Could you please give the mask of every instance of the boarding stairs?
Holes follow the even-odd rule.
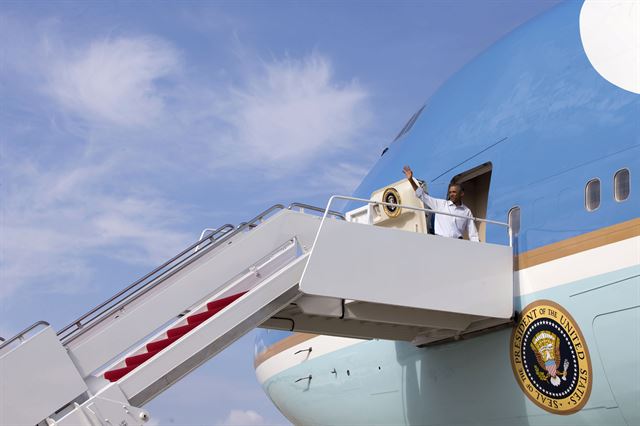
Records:
[[[475,243],[345,221],[342,215],[329,209],[338,198],[357,200],[349,197],[332,197],[326,210],[295,203],[287,208],[278,204],[238,227],[227,225],[214,230],[164,264],[138,280],[57,333],[45,322],[39,322],[0,345],[0,378],[3,383],[0,396],[0,425],[104,425],[143,425],[150,417],[141,406],[255,327],[262,327],[367,339],[376,338],[411,341],[422,346],[486,330],[509,322],[513,312],[512,250],[508,245]]]

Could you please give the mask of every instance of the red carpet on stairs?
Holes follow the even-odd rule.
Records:
[[[124,360],[125,367],[110,370],[104,373],[104,378],[112,382],[116,381],[123,377],[143,363],[157,354],[209,318],[213,316],[227,306],[245,294],[247,292],[243,292],[237,294],[216,300],[208,303],[206,311],[191,315],[186,318],[187,323],[167,330],[166,337],[146,344],[146,352],[128,357]]]

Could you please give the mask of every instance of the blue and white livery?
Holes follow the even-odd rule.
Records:
[[[560,425],[591,424],[640,425],[640,204],[637,197],[640,176],[640,2],[574,2],[565,3],[521,27],[487,50],[443,85],[389,147],[356,190],[354,197],[368,198],[372,192],[400,179],[403,165],[410,164],[416,175],[427,182],[431,195],[444,197],[450,181],[466,181],[476,216],[511,222],[514,233],[514,306],[517,313],[513,326],[454,341],[422,347],[392,340],[364,340],[268,330],[260,331],[256,339],[256,376],[275,405],[295,424],[313,425],[396,424],[433,425],[451,424]],[[499,228],[486,227],[482,240],[503,245],[507,238]],[[458,258],[457,268],[464,269],[466,259]],[[295,381],[312,375],[313,381]],[[403,247],[377,247],[388,251]]]

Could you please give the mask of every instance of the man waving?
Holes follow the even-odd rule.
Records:
[[[464,195],[461,185],[456,183],[451,183],[448,188],[448,200],[445,200],[432,197],[425,192],[422,187],[418,187],[413,178],[413,172],[409,166],[404,166],[403,171],[415,191],[416,196],[430,209],[439,212],[469,217],[466,219],[461,217],[457,217],[439,214],[435,214],[435,234],[446,237],[462,239],[465,231],[467,232],[470,240],[477,242],[479,241],[478,233],[473,216],[469,208],[462,203],[462,199]]]

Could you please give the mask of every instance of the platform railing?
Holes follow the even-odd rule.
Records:
[[[42,321],[37,321],[14,336],[6,340],[2,338],[2,342],[0,345],[0,352],[4,348],[9,346],[14,342],[19,341],[23,341],[28,333],[40,326],[44,326],[46,327],[50,325],[48,322]]]
[[[63,328],[57,333],[63,344],[67,344],[84,334],[104,320],[144,295],[173,275],[239,233],[256,226],[275,211],[284,210],[284,206],[280,204],[275,204],[249,221],[238,226],[232,231],[227,229],[229,225],[225,225],[217,229],[217,231],[197,241],[172,258],[105,301]],[[197,247],[201,248],[194,252]],[[206,246],[202,247],[205,242]]]
[[[296,203],[291,203],[288,207],[289,210],[298,209],[303,213],[307,211],[312,211],[320,213],[324,213],[326,209],[319,207],[313,206],[308,204],[295,202]],[[345,220],[345,217],[343,213],[336,211],[331,211],[331,210],[327,212],[329,215]]]
[[[406,208],[406,209],[460,218],[467,220],[471,219],[472,220],[500,226],[507,228],[509,242],[509,246],[512,247],[513,241],[512,229],[509,223],[482,218],[472,217],[439,211],[431,209],[386,202],[340,195],[333,195],[330,198],[325,209],[320,227],[319,228],[316,237],[316,241],[320,234],[326,218],[331,215],[331,206],[335,200],[339,200],[354,201],[368,204],[389,206],[390,207],[395,207]]]

